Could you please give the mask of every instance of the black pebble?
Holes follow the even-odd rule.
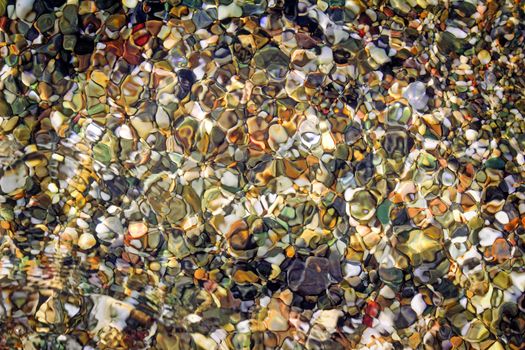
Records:
[[[90,54],[94,51],[95,45],[94,41],[89,38],[83,37],[78,39],[74,49],[74,52],[79,55]]]
[[[95,3],[98,9],[106,10],[113,6],[113,4],[116,2],[113,0],[96,0]]]
[[[66,0],[47,0],[45,1],[48,7],[53,7],[51,8],[60,7],[66,3]]]
[[[177,72],[177,74],[179,79],[179,83],[180,89],[177,95],[178,98],[181,99],[188,95],[191,90],[192,87],[196,80],[195,74],[190,70],[188,69],[182,69]]]
[[[297,17],[298,11],[298,0],[285,0],[284,5],[283,11],[286,17],[290,19],[294,19]]]
[[[26,35],[25,33],[25,38],[30,41],[32,41],[36,39],[39,35],[39,33],[37,29],[33,26],[27,31]]]

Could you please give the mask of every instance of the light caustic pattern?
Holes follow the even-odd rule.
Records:
[[[525,339],[525,194],[524,175],[525,123],[525,2],[516,0],[82,0],[0,0],[0,349],[209,349],[397,349],[524,349]]]

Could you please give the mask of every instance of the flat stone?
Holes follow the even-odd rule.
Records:
[[[497,238],[502,236],[501,232],[491,228],[487,227],[485,227],[479,231],[478,236],[480,241],[480,245],[484,247],[487,247],[492,245]]]
[[[405,97],[413,108],[419,111],[422,111],[426,109],[429,98],[426,94],[426,87],[424,83],[418,81],[413,83],[412,83],[407,87],[403,93],[403,97]]]
[[[342,278],[340,265],[336,262],[332,262],[326,258],[314,257],[308,257],[305,263],[297,259],[293,261],[292,265],[288,268],[288,272],[287,276],[289,285],[292,290],[304,295],[316,295],[320,294],[327,289],[329,285],[336,282]]]
[[[399,328],[401,329],[406,328],[412,325],[416,322],[417,318],[417,313],[409,306],[401,306],[396,315],[394,320],[394,324]]]

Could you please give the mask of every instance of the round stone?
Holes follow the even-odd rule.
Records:
[[[491,61],[491,57],[490,53],[486,50],[481,50],[478,54],[477,56],[480,61],[481,64],[487,64]]]
[[[508,214],[502,211],[500,211],[495,214],[495,216],[496,220],[502,224],[505,225],[509,223],[509,219]]]
[[[82,233],[78,240],[78,246],[83,250],[88,250],[92,248],[96,245],[97,242],[95,237],[90,233]]]

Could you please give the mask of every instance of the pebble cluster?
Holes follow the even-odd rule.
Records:
[[[525,350],[525,1],[513,0],[0,0],[0,349],[160,349],[311,349],[426,349]]]

